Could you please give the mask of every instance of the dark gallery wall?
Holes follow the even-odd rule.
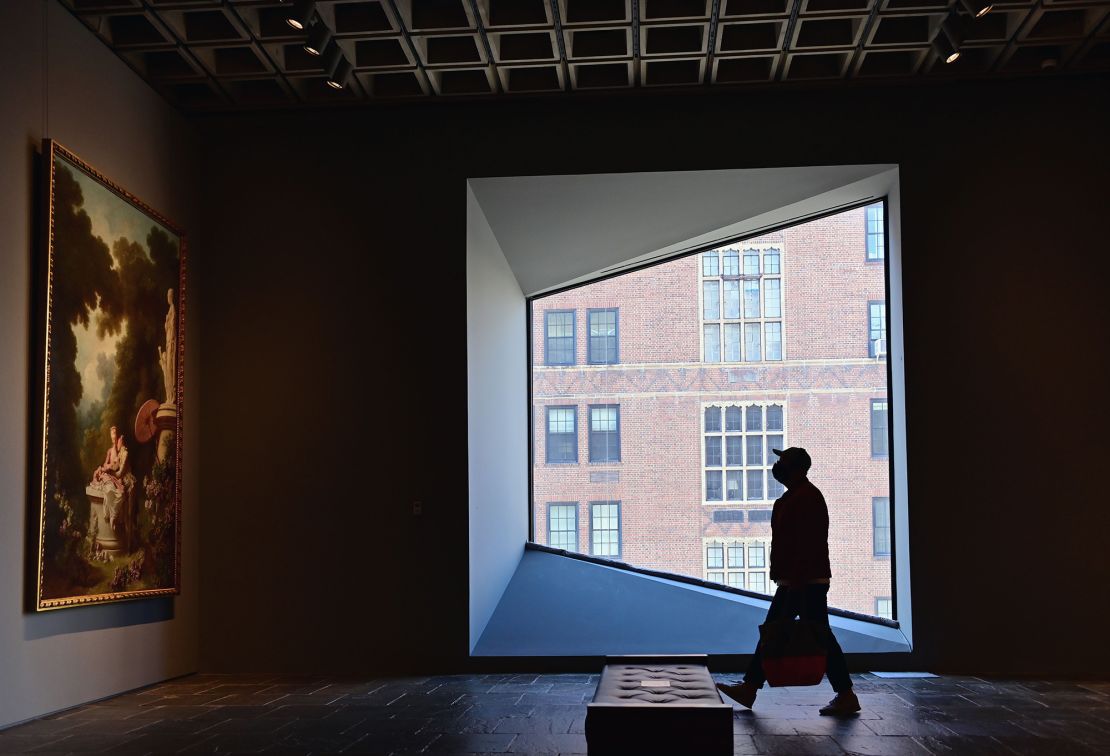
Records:
[[[843,88],[712,95],[453,103],[363,110],[213,117],[197,120],[207,146],[205,209],[216,233],[195,268],[205,292],[203,384],[211,387],[201,411],[204,496],[202,666],[214,670],[418,671],[464,669],[467,651],[467,452],[465,306],[466,177],[482,176],[898,162],[901,168],[911,539],[916,651],[908,662],[938,671],[1052,675],[1110,676],[1110,655],[1095,616],[1106,614],[1108,501],[1096,474],[1107,461],[1107,292],[1108,120],[1105,77],[896,88]],[[423,501],[423,515],[411,514],[411,501]]]
[[[200,392],[198,372],[201,342],[196,315],[200,286],[190,291],[183,479],[184,505],[182,593],[180,597],[64,609],[42,613],[27,612],[25,577],[35,567],[27,537],[38,538],[38,477],[41,473],[41,416],[32,411],[45,368],[34,357],[43,324],[31,313],[40,291],[31,279],[35,261],[41,261],[38,231],[38,154],[43,136],[51,136],[190,232],[195,231],[194,129],[59,4],[40,0],[4,0],[0,5],[0,25],[11,42],[0,47],[0,241],[0,633],[0,726],[196,670],[199,609],[197,555],[199,485],[196,426]]]

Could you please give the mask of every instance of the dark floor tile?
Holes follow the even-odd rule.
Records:
[[[495,732],[500,733],[531,733],[554,734],[569,734],[571,725],[578,719],[573,716],[563,716],[547,717],[538,713],[530,717],[502,719]]]
[[[955,734],[941,723],[919,719],[908,718],[894,718],[871,720],[864,720],[864,724],[877,735],[886,736],[928,736],[949,737]]]
[[[846,753],[861,756],[929,756],[930,751],[910,737],[906,736],[848,735],[838,735],[833,737]]]
[[[824,736],[793,736],[771,735],[753,735],[752,739],[760,753],[779,756],[843,754],[844,750],[840,746],[832,737]]]
[[[1014,751],[996,739],[986,736],[957,736],[939,737],[927,736],[914,738],[917,742],[937,756],[971,755],[978,756],[1014,756]],[[1054,749],[1046,751],[1026,751],[1020,753],[1039,754],[1043,753],[1057,756],[1081,756],[1076,752],[1065,749],[1061,750]]]
[[[576,734],[558,734],[527,733],[516,735],[509,747],[509,751],[514,753],[537,754],[586,753],[587,749],[585,736]]]
[[[500,753],[507,752],[516,735],[512,734],[445,734],[438,738],[429,745],[425,752],[430,753]]]

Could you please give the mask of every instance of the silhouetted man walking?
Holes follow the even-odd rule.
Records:
[[[821,491],[806,477],[812,462],[804,448],[792,447],[784,450],[773,449],[778,458],[770,473],[788,490],[774,503],[772,515],[772,540],[770,560],[770,578],[778,585],[765,621],[790,620],[798,616],[811,622],[828,624],[827,601],[831,575],[828,546],[828,510]],[[828,641],[826,673],[836,695],[819,713],[830,715],[848,715],[859,711],[861,707],[854,692],[842,650],[831,630],[827,634]],[[740,685],[718,684],[718,688],[746,707],[753,708],[758,690],[766,680],[762,665],[762,648],[758,644],[743,681]]]

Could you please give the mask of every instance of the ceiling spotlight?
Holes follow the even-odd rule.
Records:
[[[338,43],[333,39],[329,43],[323,56],[322,66],[326,76],[326,82],[329,87],[339,90],[344,88],[349,81],[352,71],[352,67],[345,57]]]
[[[339,61],[334,69],[328,76],[326,80],[327,85],[332,88],[338,90],[344,89],[349,82],[352,72],[352,67],[349,61],[344,57],[340,57]]]
[[[980,18],[990,12],[993,8],[993,4],[984,0],[961,0],[961,3],[967,12],[975,18]]]
[[[304,50],[310,54],[316,56],[322,55],[327,48],[332,36],[332,32],[322,19],[317,18],[310,30],[306,41],[303,46]]]
[[[296,0],[292,4],[287,3],[289,7],[284,16],[286,23],[291,27],[299,31],[305,30],[310,23],[315,10],[315,0]]]
[[[961,56],[959,48],[962,43],[963,36],[956,24],[954,16],[950,15],[943,22],[940,30],[935,36],[932,43],[934,49],[947,65],[953,63]]]

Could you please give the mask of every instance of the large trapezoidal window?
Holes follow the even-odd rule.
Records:
[[[775,591],[769,576],[772,507],[784,489],[770,474],[774,448],[805,446],[814,461],[810,477],[825,495],[830,514],[831,605],[865,614],[892,612],[890,458],[888,453],[887,286],[883,204],[879,202],[531,300],[532,521],[534,541],[762,593]]]

